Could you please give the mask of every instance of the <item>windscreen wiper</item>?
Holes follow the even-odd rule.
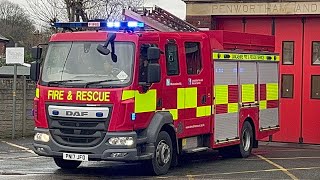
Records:
[[[71,82],[82,81],[84,80],[62,80],[60,81],[50,81],[48,82],[48,86],[57,86],[63,84],[67,83],[65,82]]]
[[[85,88],[86,88],[90,85],[103,83],[106,82],[121,81],[118,79],[105,79],[107,80],[93,81],[89,82],[85,84]]]

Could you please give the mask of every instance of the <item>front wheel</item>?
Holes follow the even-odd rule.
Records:
[[[174,153],[173,150],[172,141],[170,136],[167,132],[163,131],[161,131],[158,135],[155,145],[155,149],[154,156],[151,160],[147,162],[148,167],[152,174],[158,175],[162,175],[167,173],[171,165],[173,154]]]
[[[61,158],[54,158],[54,161],[56,165],[62,169],[76,169],[81,163],[81,161],[77,161],[65,160]]]

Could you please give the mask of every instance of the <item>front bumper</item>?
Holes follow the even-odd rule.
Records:
[[[108,132],[101,143],[95,146],[91,147],[75,147],[67,146],[59,144],[52,138],[48,129],[44,129],[36,128],[34,132],[45,133],[50,136],[50,141],[46,143],[40,142],[35,141],[33,145],[34,145],[34,150],[38,155],[52,157],[62,157],[64,152],[72,153],[87,154],[90,160],[95,161],[105,160],[114,161],[130,161],[145,160],[153,158],[153,153],[155,148],[153,144],[148,144],[144,141],[137,138],[136,132]],[[130,146],[110,145],[107,140],[112,137],[123,137],[125,136],[129,136],[134,138],[134,145]],[[111,154],[113,153],[126,153],[126,155],[122,157],[112,157]]]

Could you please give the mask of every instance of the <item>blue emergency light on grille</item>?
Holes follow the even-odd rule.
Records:
[[[53,24],[54,27],[59,28],[94,28],[113,29],[117,29],[121,30],[123,29],[127,29],[144,28],[144,24],[143,22],[131,21],[118,21],[114,22],[102,21],[92,21],[88,22],[57,22]]]

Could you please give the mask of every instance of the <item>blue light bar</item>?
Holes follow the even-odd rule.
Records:
[[[118,30],[122,30],[140,28],[144,28],[144,24],[143,22],[131,21],[119,21],[112,22],[102,21],[92,21],[88,22],[57,22],[52,24],[53,27],[60,28],[104,28]]]

